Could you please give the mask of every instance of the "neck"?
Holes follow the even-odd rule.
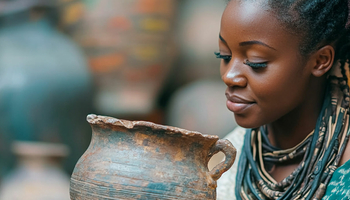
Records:
[[[318,86],[319,87],[309,87],[313,88],[308,91],[308,93],[313,95],[308,95],[308,96],[301,105],[290,112],[286,115],[275,121],[267,125],[268,131],[268,136],[271,144],[277,147],[282,149],[286,149],[291,148],[297,145],[302,141],[315,129],[317,121],[322,109],[324,98],[325,88],[325,80],[322,87]]]

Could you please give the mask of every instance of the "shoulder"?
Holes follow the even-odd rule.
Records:
[[[236,127],[232,132],[227,135],[226,135],[225,139],[228,139],[233,145],[236,148],[237,152],[235,161],[233,165],[228,171],[224,173],[217,183],[218,184],[217,191],[217,200],[228,200],[226,199],[234,200],[236,199],[234,191],[235,185],[235,183],[239,160],[243,146],[244,140],[244,136],[247,130],[241,127]]]

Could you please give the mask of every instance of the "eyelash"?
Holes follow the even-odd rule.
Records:
[[[228,61],[231,60],[231,56],[227,55],[222,55],[218,52],[214,52],[214,53],[216,56],[216,58],[223,59],[224,61]]]
[[[256,63],[248,61],[247,59],[244,63],[244,64],[249,66],[255,69],[262,68],[266,68],[267,66],[267,62]]]
[[[267,62],[256,63],[248,61],[247,59],[246,61],[242,62],[246,65],[254,69],[265,68],[267,67]],[[230,61],[231,60],[231,56],[227,55],[222,55],[218,52],[214,52],[214,53],[216,56],[216,58],[222,59],[226,62]]]

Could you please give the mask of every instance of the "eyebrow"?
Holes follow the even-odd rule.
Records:
[[[271,49],[276,50],[276,49],[260,41],[254,40],[250,41],[246,41],[239,43],[239,46],[243,46],[256,45],[261,45],[267,47]],[[228,43],[223,39],[223,38],[220,33],[219,35],[219,39],[226,44]]]

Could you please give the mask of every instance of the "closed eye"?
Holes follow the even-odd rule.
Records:
[[[261,62],[259,63],[251,62],[247,60],[243,63],[246,65],[254,69],[265,68],[267,67],[267,62]]]
[[[227,55],[222,55],[218,52],[214,52],[214,53],[216,56],[216,58],[222,59],[226,62],[230,61],[232,57],[233,56]]]

